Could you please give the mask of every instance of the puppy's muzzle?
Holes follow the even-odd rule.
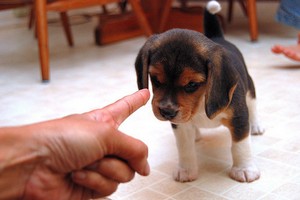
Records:
[[[178,113],[178,110],[176,109],[165,107],[160,107],[159,109],[161,116],[167,120],[171,120],[175,118]]]

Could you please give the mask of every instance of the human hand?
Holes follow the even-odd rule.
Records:
[[[96,198],[109,195],[116,190],[119,183],[130,181],[136,172],[142,175],[148,175],[150,170],[147,160],[148,149],[146,145],[142,142],[129,136],[124,134],[118,130],[119,125],[130,115],[147,102],[150,95],[148,90],[141,90],[101,109],[96,110],[82,114],[73,115],[58,119],[26,126],[27,130],[32,133],[39,148],[39,162],[35,163],[32,171],[26,183],[23,195],[23,199],[64,199],[62,200],[70,199],[74,200]]]

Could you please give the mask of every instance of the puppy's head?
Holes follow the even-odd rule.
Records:
[[[178,29],[174,29],[161,34],[152,36],[141,49],[137,57],[135,65],[137,76],[137,80],[139,89],[148,88],[148,74],[152,82],[153,96],[152,105],[153,111],[156,117],[161,120],[168,120],[174,123],[183,123],[189,121],[198,110],[201,100],[205,97],[205,110],[208,117],[212,118],[224,109],[230,104],[237,82],[236,72],[230,65],[230,61],[224,49],[210,40],[200,33],[193,31]]]

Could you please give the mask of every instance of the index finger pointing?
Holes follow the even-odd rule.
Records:
[[[130,95],[126,96],[119,100],[114,103],[107,106],[102,109],[108,111],[111,115],[116,123],[119,125],[127,118],[133,113],[141,107],[146,104],[150,97],[150,94],[148,89],[144,89],[136,92]]]

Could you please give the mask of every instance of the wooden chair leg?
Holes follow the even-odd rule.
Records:
[[[228,5],[227,17],[227,21],[230,23],[232,21],[233,7],[233,1],[235,0],[229,0]]]
[[[34,27],[35,21],[36,16],[35,5],[32,5],[31,10],[30,8],[30,13],[28,25],[28,29],[31,29],[33,26],[34,30],[34,37],[37,38],[37,29],[36,24]]]
[[[159,32],[163,32],[165,28],[170,14],[172,7],[172,2],[174,1],[170,0],[166,0],[165,2],[164,9],[163,9],[161,21],[159,27]]]
[[[35,18],[35,10],[33,5],[30,9],[30,13],[28,25],[28,29],[31,29],[33,26]]]
[[[229,0],[228,5],[227,17],[227,21],[230,23],[232,20],[232,18],[234,10],[233,11],[234,5],[234,0]],[[247,10],[244,0],[238,0],[238,1],[245,16],[248,16],[247,11]]]
[[[188,0],[180,0],[182,10],[183,9],[187,9]]]
[[[101,6],[104,14],[108,14],[108,11],[106,5],[103,5]]]
[[[60,15],[62,23],[64,30],[69,46],[73,47],[72,46],[74,45],[73,40],[73,39],[70,26],[69,19],[66,12],[60,12]]]
[[[249,25],[250,33],[250,37],[251,41],[256,41],[258,38],[258,28],[257,19],[256,4],[256,0],[247,0],[247,9]]]
[[[74,42],[71,30],[68,16],[66,12],[61,12],[60,15],[61,21],[63,26],[67,41],[68,41],[68,45],[72,47],[73,45],[74,47]],[[35,10],[33,5],[30,12],[28,27],[30,29],[31,29],[34,23],[35,19]],[[35,27],[35,37],[37,37],[37,31]]]
[[[248,16],[248,13],[247,8],[245,4],[244,0],[239,0],[239,3],[243,12],[245,16]]]
[[[39,48],[40,64],[42,79],[43,82],[46,82],[50,80],[49,65],[49,58],[48,37],[47,17],[46,4],[46,0],[35,0],[36,22],[37,26],[38,44]]]
[[[147,18],[142,8],[140,0],[129,0],[130,5],[131,3],[132,8],[138,19],[139,23],[141,27],[144,31],[146,36],[150,37],[153,33],[153,32],[150,26]]]
[[[119,7],[122,13],[125,13],[127,5],[127,0],[122,0],[118,3],[119,5]]]

